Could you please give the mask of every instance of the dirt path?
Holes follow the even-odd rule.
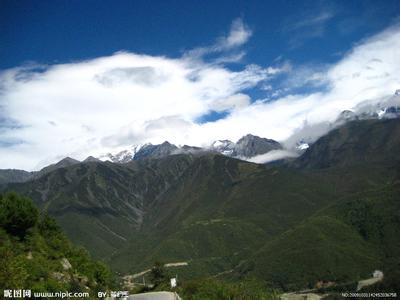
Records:
[[[310,293],[298,294],[294,292],[290,293],[286,293],[281,295],[280,298],[282,300],[319,300],[323,298],[325,296],[321,295],[323,296],[314,293]]]
[[[282,294],[280,297],[281,300],[319,300],[329,295],[330,294],[318,294],[314,293],[319,289],[312,289],[308,290],[296,291]],[[373,285],[382,280],[383,280],[383,272],[381,275],[363,280],[358,281],[357,290],[358,291],[367,286]],[[349,284],[350,283],[344,283],[346,284],[341,284],[335,286],[341,286]]]
[[[123,276],[124,283],[124,287],[125,286],[129,288],[134,286],[135,285],[134,280],[143,276],[151,271],[151,269],[148,269],[141,272],[130,275],[127,275]],[[174,267],[178,267],[187,266],[190,264],[187,262],[175,262],[171,263],[168,263],[164,264],[164,267],[169,268]]]
[[[358,291],[367,286],[373,285],[382,280],[383,280],[383,275],[381,276],[375,277],[364,280],[359,281],[357,287],[357,291]]]
[[[178,294],[170,292],[154,292],[150,293],[146,293],[142,294],[130,295],[128,298],[128,300],[181,300],[181,299]]]

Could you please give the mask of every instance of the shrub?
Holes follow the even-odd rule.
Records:
[[[28,230],[36,225],[38,221],[38,211],[30,199],[20,196],[14,193],[9,193],[4,196],[0,197],[0,227],[4,228],[10,235],[16,236],[20,238],[24,238]]]

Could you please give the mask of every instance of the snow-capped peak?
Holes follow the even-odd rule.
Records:
[[[303,151],[309,148],[310,147],[308,143],[303,143],[299,144],[296,148],[299,150]]]
[[[235,143],[231,142],[233,141],[225,140],[218,140],[214,142],[213,142],[210,148],[215,151],[219,152],[224,155],[231,156],[233,153],[235,147]]]
[[[125,163],[131,161],[136,153],[142,148],[147,146],[151,144],[139,144],[123,150],[118,150],[115,152],[103,154],[98,157],[99,160],[104,161],[110,161],[116,163]]]

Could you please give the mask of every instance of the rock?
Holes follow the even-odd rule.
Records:
[[[263,138],[249,134],[248,134],[237,141],[233,153],[233,157],[253,157],[257,155],[261,155],[273,150],[279,150],[283,149],[282,145],[278,142],[274,140],[270,139]]]
[[[50,276],[54,279],[60,282],[69,282],[70,280],[70,276],[67,274],[66,274],[59,272],[52,272]]]
[[[62,258],[61,261],[62,266],[64,270],[68,270],[72,268],[72,266],[68,260],[67,258]]]

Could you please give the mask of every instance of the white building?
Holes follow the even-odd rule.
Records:
[[[373,273],[373,277],[376,278],[383,278],[383,272],[379,270],[375,270]]]

